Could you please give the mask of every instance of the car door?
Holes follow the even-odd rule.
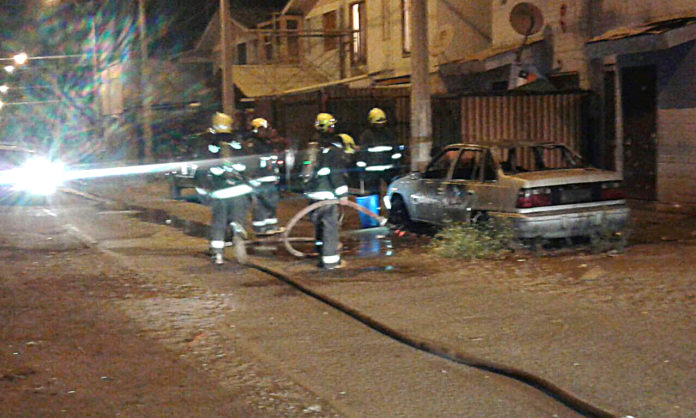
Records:
[[[413,210],[412,216],[416,219],[433,223],[442,223],[442,205],[440,200],[442,192],[443,185],[449,181],[454,163],[459,155],[460,149],[454,148],[445,150],[433,159],[426,169],[415,191],[411,194],[410,198]]]
[[[450,181],[444,182],[440,190],[438,200],[442,203],[441,216],[445,222],[468,222],[471,214],[471,209],[475,202],[478,185],[481,183],[482,167],[484,159],[484,152],[482,149],[470,148],[464,148],[458,157],[453,169]]]

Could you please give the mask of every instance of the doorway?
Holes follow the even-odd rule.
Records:
[[[656,69],[655,65],[624,68],[621,73],[622,110],[623,116],[623,163],[624,186],[628,197],[643,200],[656,200],[657,147],[656,142],[657,114],[656,79]]]

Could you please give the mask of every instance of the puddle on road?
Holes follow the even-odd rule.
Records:
[[[341,231],[342,254],[355,258],[389,257],[394,256],[399,249],[411,248],[418,244],[423,244],[423,238],[412,234],[406,234],[400,231],[393,231],[386,227],[379,227],[368,229]],[[187,235],[200,238],[208,238],[210,229],[207,224],[171,216],[166,210],[146,208],[135,206],[128,206],[122,213],[127,214],[141,221],[175,227]],[[248,245],[246,250],[250,253],[262,257],[272,256],[282,259],[296,260],[297,259],[287,252],[282,242],[259,240]],[[311,252],[313,248],[313,239],[298,238],[293,238],[293,247],[304,252]],[[391,266],[366,267],[364,271],[396,271],[395,267]]]

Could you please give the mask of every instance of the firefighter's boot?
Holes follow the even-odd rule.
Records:
[[[216,265],[220,265],[224,264],[224,258],[222,253],[220,252],[214,252],[212,256],[211,257],[211,261]]]

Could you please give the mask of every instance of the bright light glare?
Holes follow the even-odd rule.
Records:
[[[22,167],[10,170],[0,171],[0,185],[6,184],[11,185],[14,190],[44,195],[49,195],[55,192],[58,187],[72,180],[102,178],[107,177],[158,173],[181,169],[186,166],[220,164],[223,159],[214,159],[183,162],[153,164],[132,166],[86,169],[72,169],[57,161],[51,161],[45,158],[38,157],[27,161]],[[226,161],[235,161],[231,159]]]
[[[11,65],[6,65],[5,67],[4,65],[4,70],[8,73],[13,73],[15,69],[15,67]]]
[[[7,85],[3,84],[4,85],[0,85],[0,93],[2,93],[4,94],[8,92],[9,88]]]
[[[25,64],[28,58],[28,56],[26,53],[22,52],[13,56],[13,60],[14,60],[16,64],[21,65]]]
[[[37,157],[26,161],[21,167],[0,173],[0,183],[5,184],[12,184],[12,189],[16,191],[27,192],[31,194],[45,196],[53,194],[62,183],[64,178],[64,165],[58,161],[51,161],[42,157]]]

